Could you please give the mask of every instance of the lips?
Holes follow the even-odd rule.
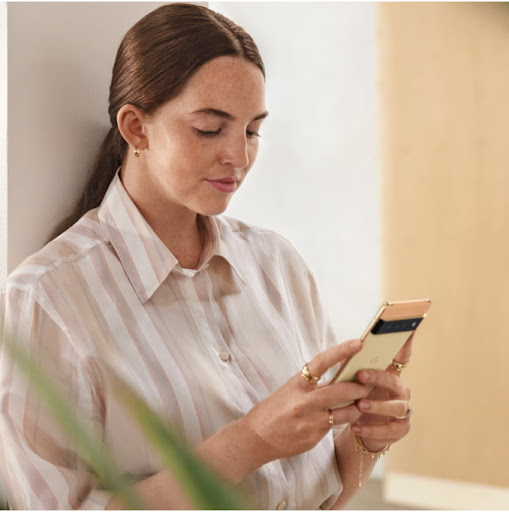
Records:
[[[221,177],[223,178],[205,180],[214,188],[222,192],[226,193],[230,193],[234,192],[237,188],[239,180],[233,177]]]

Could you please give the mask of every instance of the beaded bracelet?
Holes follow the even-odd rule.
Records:
[[[360,458],[359,469],[359,480],[358,484],[360,488],[363,483],[364,459],[362,454],[367,454],[373,459],[378,459],[384,455],[389,451],[391,445],[389,444],[380,450],[375,452],[370,451],[365,447],[360,438],[356,435],[354,435],[354,444],[356,452],[361,452]]]

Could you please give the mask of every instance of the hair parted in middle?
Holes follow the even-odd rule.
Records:
[[[109,114],[112,127],[116,125],[116,114],[123,104],[132,104],[149,114],[166,102],[179,94],[194,73],[207,62],[217,57],[229,55],[242,57],[258,66],[265,76],[264,66],[257,47],[250,35],[226,17],[203,6],[185,3],[175,3],[162,6],[148,14],[139,21],[128,31],[119,47],[113,69],[109,100]]]

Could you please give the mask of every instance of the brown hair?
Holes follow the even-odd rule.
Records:
[[[59,224],[49,239],[54,238],[71,226],[86,212],[100,204],[127,150],[127,144],[119,132],[116,121],[117,112],[124,104],[132,104],[149,115],[165,103],[174,98],[181,92],[195,72],[207,62],[217,57],[231,55],[241,57],[257,65],[265,76],[264,65],[256,45],[250,35],[226,17],[207,8],[189,3],[173,3],[160,7],[143,17],[125,35],[119,47],[113,68],[108,109],[111,127],[101,145],[88,182],[72,213]]]

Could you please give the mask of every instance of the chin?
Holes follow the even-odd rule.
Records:
[[[219,215],[225,212],[229,204],[229,201],[224,203],[204,206],[204,207],[197,210],[197,213],[208,216],[214,216]]]

